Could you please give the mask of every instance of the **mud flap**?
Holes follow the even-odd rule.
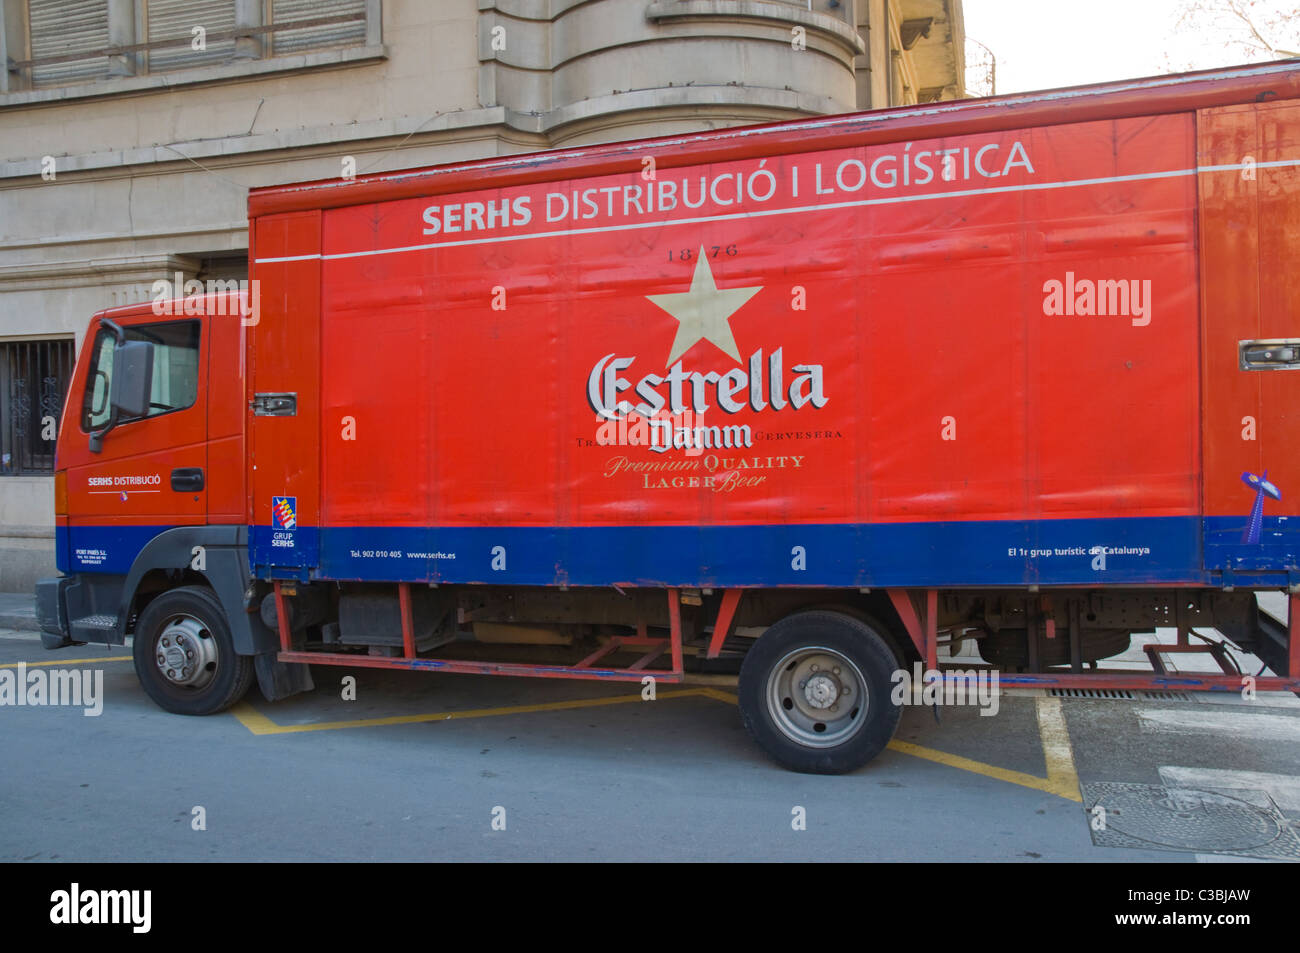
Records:
[[[260,691],[267,701],[276,701],[296,694],[314,690],[314,685],[309,666],[305,664],[279,662],[275,653],[265,653],[254,656],[256,674]]]

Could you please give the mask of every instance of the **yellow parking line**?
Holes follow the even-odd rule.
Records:
[[[1037,698],[1037,718],[1047,769],[1045,778],[993,765],[908,742],[895,740],[887,746],[901,753],[1078,802],[1082,801],[1069,738],[1059,700],[1054,698]],[[600,707],[642,701],[641,694],[636,694],[516,706],[280,726],[244,701],[230,711],[255,736],[353,728],[374,727]],[[696,687],[659,693],[659,699],[699,697],[734,705],[739,701],[735,694],[708,687]]]
[[[453,720],[460,720],[518,714],[581,709],[628,703],[642,703],[642,696],[637,694],[493,708],[312,723],[297,725],[278,725],[245,702],[232,708],[230,712],[254,735],[280,734],[353,728],[376,727]],[[698,688],[658,693],[657,698],[662,699],[689,697],[715,697],[714,689]]]
[[[28,668],[47,666],[90,664],[103,662],[130,661],[132,656],[110,656],[108,657],[73,659],[61,659],[52,661],[0,663],[0,668],[15,668],[23,664]]]
[[[1036,711],[1040,737],[1048,774],[1045,778],[981,762],[903,741],[892,740],[888,747],[899,752],[1006,782],[1051,794],[1075,802],[1082,802],[1071,746],[1060,705],[1060,699],[1041,697],[1036,699]]]
[[[891,741],[888,746],[895,751],[1010,783],[1059,796],[1066,799],[1081,802],[1078,780],[1074,765],[1071,746],[1061,710],[1060,698],[1036,698],[1039,729],[1047,767],[1047,778],[1040,778],[1033,775],[1000,767],[904,741]],[[699,690],[699,694],[733,704],[738,702],[737,696],[719,690],[706,688]]]
[[[726,703],[734,705],[738,705],[738,699],[737,695],[717,689],[709,688],[697,688],[694,693],[702,697],[706,697]]]
[[[1039,697],[1036,701],[1036,711],[1040,736],[1046,764],[1048,781],[1056,785],[1061,796],[1075,801],[1082,802],[1071,742],[1059,698]]]
[[[902,741],[894,740],[887,747],[902,753],[998,780],[1055,795],[1070,800],[1082,802],[1076,786],[1072,791],[1058,779],[1037,777],[1033,775],[996,766]]]

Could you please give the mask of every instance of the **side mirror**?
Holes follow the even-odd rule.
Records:
[[[110,418],[103,428],[88,434],[88,447],[91,452],[101,453],[104,436],[117,426],[120,418],[133,419],[145,417],[150,407],[154,358],[154,346],[151,342],[125,340],[125,335],[120,333],[114,351],[114,365],[109,387]],[[105,320],[105,324],[120,332],[119,328]]]
[[[110,403],[114,412],[128,419],[144,417],[148,413],[152,391],[152,375],[154,363],[154,344],[144,341],[129,341],[116,346],[114,356],[114,367],[110,389]]]

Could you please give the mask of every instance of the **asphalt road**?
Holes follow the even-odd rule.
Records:
[[[660,687],[655,701],[643,701],[639,686],[317,667],[314,693],[268,705],[255,690],[237,711],[201,719],[170,715],[154,707],[136,683],[127,649],[82,646],[46,653],[32,634],[0,630],[0,668],[39,661],[47,669],[102,672],[102,713],[89,718],[77,707],[0,706],[0,861],[331,860],[618,860],[1151,861],[1300,859],[1300,701],[1288,695],[1242,699],[1056,699],[1031,691],[1004,697],[992,718],[967,708],[905,710],[895,744],[870,765],[845,777],[790,774],[769,762],[741,728],[732,688],[716,684]],[[342,677],[356,677],[357,700],[342,699]],[[1111,810],[1109,828],[1095,831],[1097,806]]]

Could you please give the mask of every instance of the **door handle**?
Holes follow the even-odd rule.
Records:
[[[171,487],[175,492],[196,492],[204,489],[204,472],[202,468],[176,468],[171,471],[170,479]]]
[[[297,394],[293,392],[268,392],[255,394],[254,400],[250,402],[250,406],[256,416],[296,416]]]
[[[1262,339],[1262,340],[1239,341],[1239,362],[1241,370],[1300,369],[1300,339]]]

